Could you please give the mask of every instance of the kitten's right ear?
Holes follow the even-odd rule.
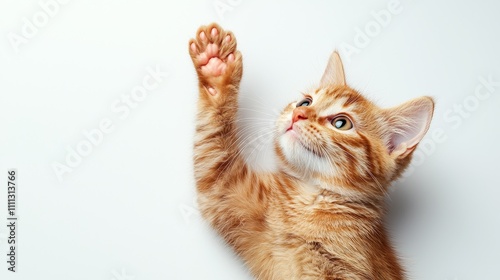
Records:
[[[387,131],[388,137],[387,142],[390,155],[395,158],[399,157],[400,158],[405,157],[413,151],[426,133],[429,128],[432,119],[434,108],[434,102],[432,98],[428,97],[422,97],[407,102],[399,106],[385,110],[388,121]]]
[[[334,85],[346,85],[345,75],[342,62],[339,53],[335,50],[331,55],[327,66],[321,80],[320,85],[322,87],[326,87]]]

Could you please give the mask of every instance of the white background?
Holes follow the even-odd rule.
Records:
[[[280,109],[319,80],[331,50],[341,50],[349,84],[383,106],[392,106],[421,95],[432,95],[437,102],[434,120],[414,166],[404,179],[395,184],[388,200],[391,205],[387,221],[395,244],[411,279],[499,279],[500,245],[500,191],[498,133],[500,117],[500,86],[479,89],[481,100],[474,95],[482,79],[500,81],[500,6],[497,1],[400,1],[401,10],[382,26],[375,22],[373,13],[387,9],[388,1],[247,1],[226,0],[214,1],[106,0],[68,1],[44,23],[40,1],[0,0],[0,187],[0,261],[0,279],[116,279],[252,279],[238,259],[200,218],[196,209],[191,157],[197,95],[196,78],[187,50],[187,43],[200,25],[216,21],[236,34],[245,65],[240,104],[246,111],[244,125],[260,139],[250,152],[255,162],[266,167],[272,166],[269,157],[263,157],[271,143],[266,134]],[[9,273],[4,261],[7,247],[6,208],[7,168],[17,168],[19,173],[18,206],[18,273]],[[112,122],[114,128],[59,180],[53,167],[54,163],[67,164],[68,149],[74,149],[86,141],[83,131],[94,131],[105,118]],[[148,66],[169,73],[126,117],[112,110],[112,106],[126,96],[148,76]],[[37,30],[23,35],[24,19],[38,24]],[[360,33],[368,27],[371,33],[364,45],[359,42]],[[230,9],[218,13],[214,7],[226,3]],[[26,39],[17,46],[11,42],[14,35]],[[356,49],[355,53],[346,51],[347,43]],[[463,115],[454,111],[465,104]]]

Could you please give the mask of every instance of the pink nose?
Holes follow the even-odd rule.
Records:
[[[308,119],[307,112],[308,111],[303,108],[305,107],[299,107],[294,109],[292,119],[292,124],[300,120],[303,120]]]

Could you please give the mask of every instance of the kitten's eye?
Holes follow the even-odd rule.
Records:
[[[296,107],[307,106],[311,105],[312,103],[312,99],[310,98],[305,98],[305,99],[297,103]]]
[[[352,123],[347,117],[341,116],[339,117],[337,117],[332,120],[331,123],[336,129],[343,130],[349,130],[353,127]]]

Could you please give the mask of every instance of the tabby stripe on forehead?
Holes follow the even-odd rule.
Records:
[[[331,94],[333,99],[338,100],[344,98],[348,99],[352,97],[357,98],[352,92],[348,91],[341,91],[337,90],[330,93]]]
[[[355,96],[351,94],[347,94],[347,99],[342,106],[347,107],[353,104],[357,101],[359,100],[359,96]]]

